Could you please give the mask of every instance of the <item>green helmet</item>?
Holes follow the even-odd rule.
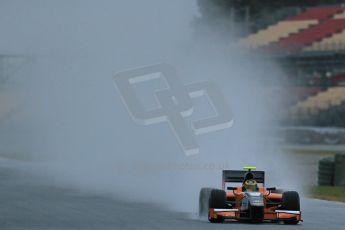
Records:
[[[250,192],[252,191],[256,191],[257,189],[257,182],[254,180],[247,180],[245,181],[243,187],[244,185],[245,190]]]

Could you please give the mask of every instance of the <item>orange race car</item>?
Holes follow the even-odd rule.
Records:
[[[282,222],[286,224],[297,224],[302,220],[301,215],[299,194],[294,191],[289,191],[283,192],[273,187],[269,188],[265,187],[265,171],[254,171],[257,167],[244,167],[245,171],[239,170],[224,170],[222,178],[222,189],[202,188],[200,192],[199,201],[199,216],[208,216],[208,220],[212,223],[220,223],[228,219],[241,221],[258,222],[268,221],[275,222]],[[236,187],[225,187],[230,183],[241,183],[241,185]]]

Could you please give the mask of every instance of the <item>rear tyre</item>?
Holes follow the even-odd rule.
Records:
[[[224,190],[213,189],[210,194],[209,201],[209,208],[221,208],[219,209],[225,208],[229,208],[229,207],[226,203],[226,194]],[[213,217],[209,216],[209,221],[212,223],[220,223],[224,222],[224,218],[219,216]]]
[[[286,191],[288,192],[284,192],[282,198],[282,205],[280,209],[283,210],[289,210],[296,211],[300,211],[300,200],[299,195],[297,192],[293,191]],[[299,223],[299,221],[297,220],[287,220],[283,222],[286,224],[293,225],[295,225]]]
[[[206,217],[208,215],[209,205],[209,200],[212,189],[213,188],[203,188],[200,190],[199,197],[199,216],[202,217]]]

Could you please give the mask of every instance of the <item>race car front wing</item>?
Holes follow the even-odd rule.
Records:
[[[285,210],[276,210],[274,211],[269,211],[264,213],[264,217],[263,220],[266,221],[286,221],[290,220],[299,221],[303,221],[301,215],[301,211]],[[209,208],[209,217],[212,218],[216,218],[220,216],[221,217],[225,219],[238,219],[238,220],[242,219],[240,216],[240,210],[238,209],[215,209],[211,208],[210,210]]]

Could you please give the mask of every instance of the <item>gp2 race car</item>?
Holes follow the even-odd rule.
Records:
[[[265,187],[265,171],[254,171],[257,167],[244,167],[245,170],[223,170],[222,183],[222,189],[202,188],[199,197],[199,216],[208,216],[208,220],[212,223],[221,223],[228,219],[233,220],[253,222],[257,223],[266,221],[275,222],[282,222],[286,224],[298,224],[302,219],[301,215],[299,194],[294,191],[289,191],[283,192],[273,187],[269,188]],[[225,187],[230,183],[241,183],[241,186],[233,187]]]

